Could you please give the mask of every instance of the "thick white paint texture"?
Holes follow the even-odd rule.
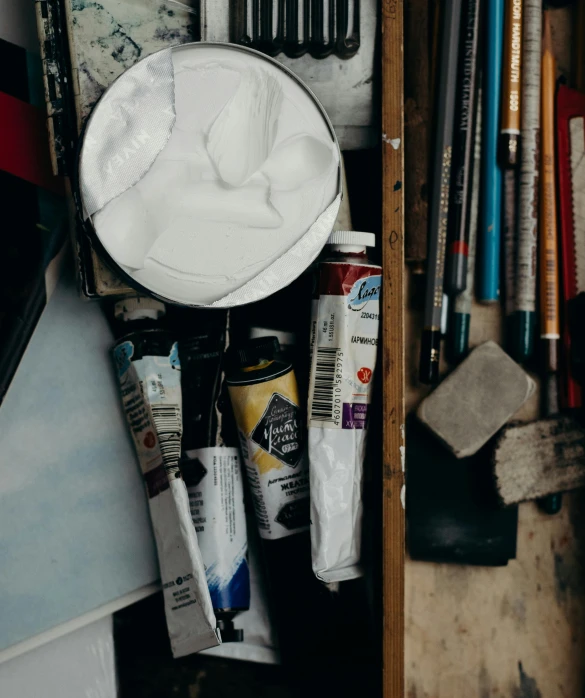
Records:
[[[165,298],[189,304],[209,304],[243,285],[292,247],[306,232],[338,194],[338,152],[322,114],[308,92],[283,71],[254,55],[210,48],[206,50],[181,50],[173,52],[176,122],[168,141],[144,177],[92,217],[96,232],[110,255],[137,281]]]
[[[241,186],[262,166],[269,156],[274,145],[278,117],[282,103],[282,90],[277,80],[262,69],[251,69],[242,74],[239,85],[234,95],[220,113],[209,132],[207,150],[217,171],[224,182],[235,187]]]

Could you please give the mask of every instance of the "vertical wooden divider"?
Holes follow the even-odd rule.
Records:
[[[383,280],[383,326],[382,335],[383,357],[383,626],[383,698],[404,698],[404,561],[405,557],[404,480],[404,429],[405,417],[404,394],[404,190],[404,157],[403,0],[382,0],[382,120],[383,196],[382,238]]]

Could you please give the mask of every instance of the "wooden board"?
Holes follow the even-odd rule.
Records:
[[[382,82],[383,194],[382,245],[383,263],[383,415],[383,698],[401,698],[404,694],[404,510],[402,502],[404,495],[404,309],[404,198],[403,59],[403,0],[383,0],[382,5]]]
[[[405,179],[405,260],[418,272],[423,272],[427,253],[428,177],[430,140],[431,94],[429,77],[430,61],[430,29],[434,20],[430,15],[430,0],[411,0],[404,7],[404,91]]]

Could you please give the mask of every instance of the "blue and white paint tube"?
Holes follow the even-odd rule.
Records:
[[[226,447],[211,447],[186,451],[181,467],[187,487],[191,513],[206,570],[207,583],[218,625],[224,642],[242,642],[243,630],[235,628],[233,620],[237,614],[248,609],[250,601],[250,585],[247,555],[247,542],[243,487],[239,454],[238,449]]]
[[[210,594],[207,586],[204,566],[191,516],[187,491],[179,469],[182,427],[181,372],[176,343],[165,332],[158,330],[146,330],[127,335],[117,343],[113,350],[124,408],[145,482],[158,554],[168,632],[174,657],[180,657],[220,644]]]
[[[248,609],[250,604],[250,583],[247,553],[248,549],[242,472],[238,448],[226,444],[236,444],[235,424],[230,426],[231,412],[229,408],[224,415],[221,408],[226,396],[222,394],[224,349],[226,345],[226,325],[214,320],[212,324],[198,334],[180,342],[179,349],[183,368],[182,375],[184,415],[183,458],[181,462],[181,469],[187,488],[192,517],[206,570],[207,581],[216,618],[223,642],[242,642],[243,630],[234,627],[234,619],[239,613]]]

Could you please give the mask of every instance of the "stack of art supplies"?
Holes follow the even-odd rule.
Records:
[[[502,305],[504,324],[504,348],[517,363],[539,368],[542,390],[542,417],[549,419],[563,411],[582,407],[582,383],[585,372],[585,100],[582,62],[582,42],[576,37],[573,80],[558,78],[551,31],[551,11],[538,0],[445,0],[440,7],[440,22],[434,90],[434,128],[429,215],[426,304],[420,356],[420,382],[438,384],[442,367],[440,360],[442,339],[446,337],[447,359],[453,369],[468,355],[473,302]],[[560,500],[542,502],[546,510],[558,510]]]
[[[467,354],[472,298],[483,303],[503,302],[506,319],[506,349],[521,364],[533,359],[539,334],[542,372],[548,397],[546,412],[557,412],[557,393],[564,407],[578,407],[582,402],[574,365],[580,361],[571,347],[580,346],[578,322],[572,322],[571,303],[585,290],[585,166],[582,158],[585,140],[585,95],[563,84],[557,88],[556,64],[553,52],[549,13],[538,0],[495,0],[482,6],[482,0],[449,0],[442,4],[436,79],[426,303],[420,367],[420,382],[437,384],[445,302],[450,308],[447,332],[449,361],[456,364]]]

